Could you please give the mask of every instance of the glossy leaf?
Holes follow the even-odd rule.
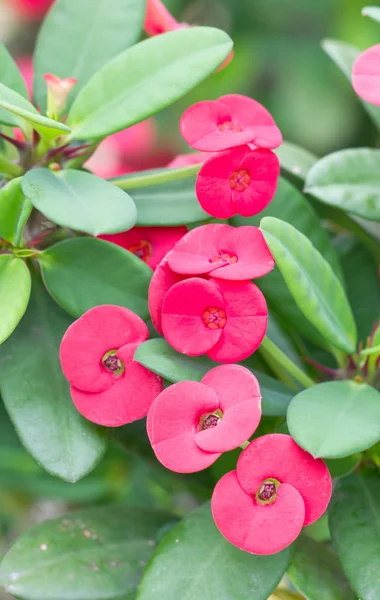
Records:
[[[319,332],[327,340],[334,346],[346,352],[354,352],[356,345],[356,328],[353,316],[342,286],[329,264],[312,244],[308,238],[288,223],[271,217],[263,217],[260,226],[266,241],[284,278],[289,290],[300,310]]]
[[[310,152],[290,142],[283,141],[280,147],[275,150],[276,153],[280,161],[281,167],[284,171],[302,181],[304,181],[308,172],[318,159],[317,157]]]
[[[322,48],[336,64],[349,81],[349,85],[352,89],[352,69],[355,59],[361,54],[361,50],[350,44],[337,40],[327,39],[322,42]],[[358,95],[357,97],[372,120],[377,127],[380,128],[380,107],[371,104],[363,100]],[[355,94],[353,88],[351,93]]]
[[[16,331],[7,342],[0,347],[0,390],[9,415],[25,447],[33,457],[46,471],[67,481],[74,482],[87,474],[101,457],[105,449],[104,431],[84,419],[76,410],[70,396],[69,385],[62,372],[59,360],[59,347],[63,335],[72,320],[55,304],[39,282],[35,281],[28,310]]]
[[[163,338],[146,341],[140,345],[135,352],[134,359],[139,362],[147,368],[173,383],[185,380],[191,380],[200,381],[203,376],[217,364],[206,356],[196,357],[189,357],[174,350]],[[293,392],[280,382],[267,375],[251,369],[247,364],[243,364],[252,371],[259,381],[262,397],[262,406],[263,414],[269,416],[284,416],[290,401],[293,396]]]
[[[306,180],[306,191],[322,202],[340,209],[346,212],[352,213],[364,218],[380,221],[380,150],[365,148],[343,150],[333,153],[319,160],[310,171]]]
[[[14,124],[24,130],[26,122],[44,138],[51,140],[61,135],[70,133],[71,129],[64,124],[42,116],[30,102],[21,95],[11,89],[0,83],[0,106],[8,111],[13,115],[15,115]]]
[[[172,600],[196,598],[203,600],[266,600],[282,578],[290,557],[290,547],[272,556],[259,556],[243,552],[229,543],[218,531],[213,521],[209,502],[194,511],[165,535],[155,552],[144,573],[138,592],[136,600]]]
[[[297,443],[315,457],[342,458],[367,449],[380,440],[380,393],[372,387],[364,383],[359,384],[352,381],[338,381],[322,383],[301,392],[293,398],[288,408],[287,421],[290,433]]]
[[[146,320],[149,316],[147,301],[148,289],[152,271],[144,262],[128,251],[116,245],[109,242],[91,238],[79,238],[63,241],[50,247],[39,257],[44,281],[49,292],[62,308],[75,317],[79,317],[92,307],[103,304],[114,304],[128,308]]]
[[[8,182],[5,186],[0,189],[0,212],[1,216],[0,223],[0,237],[14,245],[19,245],[21,240],[24,227],[30,215],[32,208],[31,202],[24,197],[21,186],[22,178],[17,178]]]
[[[147,509],[118,506],[109,506],[75,512],[71,512],[53,520],[46,521],[30,529],[19,538],[2,559],[0,567],[0,581],[6,588],[9,593],[25,600],[62,600],[62,598],[73,600],[119,600],[133,597],[143,569],[154,549],[157,531],[169,522],[174,520],[172,516],[166,513]]]
[[[302,594],[309,600],[355,600],[355,596],[346,579],[341,566],[337,557],[333,550],[326,545],[318,542],[302,534],[298,539],[295,545],[295,550],[287,573],[291,581]]]
[[[329,525],[333,542],[344,570],[353,588],[361,600],[375,600],[380,597],[380,580],[379,575],[380,553],[380,477],[376,471],[369,472],[363,471],[355,475],[352,475],[339,481],[335,488],[329,510]]]
[[[29,170],[22,180],[22,188],[25,195],[39,211],[56,224],[96,235],[103,233],[115,233],[128,230],[136,223],[136,208],[132,200],[128,195],[103,179],[82,171],[66,170],[54,173],[47,169],[37,169]]]
[[[97,73],[79,93],[69,113],[68,124],[73,130],[72,138],[77,139],[88,139],[101,137],[133,125],[175,102],[216,69],[228,55],[232,47],[232,42],[226,33],[216,29],[205,27],[191,27],[156,36],[140,43],[122,53]]]
[[[10,336],[17,326],[25,312],[29,302],[31,286],[31,280],[29,270],[23,261],[8,254],[0,254],[0,345]]]
[[[266,209],[256,216],[250,218],[234,217],[231,222],[234,226],[247,225],[259,226],[262,218],[266,216],[276,217],[294,226],[308,238],[329,263],[337,276],[342,279],[341,269],[336,251],[332,245],[327,234],[309,202],[296,188],[284,179],[280,178],[277,191],[275,197]],[[257,281],[267,300],[277,313],[288,324],[304,335],[320,345],[324,343],[323,338],[302,313],[295,302],[278,268],[275,268],[272,272]]]
[[[380,7],[369,6],[368,7],[364,7],[362,10],[362,15],[370,17],[370,18],[379,23],[380,23]]]
[[[91,0],[56,0],[43,23],[38,36],[34,57],[35,76],[34,81],[34,96],[37,104],[46,109],[46,86],[42,76],[46,73],[51,73],[61,78],[76,78],[77,82],[70,96],[72,100],[92,76],[96,73],[108,62],[137,41],[140,37],[145,11],[145,0],[99,0],[95,1]]]
[[[3,44],[0,44],[0,81],[9,88],[10,88],[22,96],[26,99],[28,98],[28,94],[24,80],[15,62]],[[11,113],[3,108],[0,108],[0,123],[11,127],[17,125],[17,120]]]
[[[135,203],[137,208],[137,225],[142,226],[169,226],[182,225],[185,223],[194,223],[211,218],[200,206],[195,193],[195,180],[192,178],[181,181],[176,181],[164,184],[135,189],[130,189],[129,192]]]

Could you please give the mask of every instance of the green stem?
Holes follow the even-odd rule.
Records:
[[[178,181],[190,178],[196,175],[201,168],[201,164],[197,164],[189,167],[174,169],[165,169],[149,170],[144,176],[144,172],[134,175],[110,179],[109,181],[123,190],[135,189],[177,181]]]
[[[240,446],[240,448],[244,449],[243,450],[248,446],[250,442],[248,441],[243,442]]]
[[[0,154],[0,172],[2,172],[5,174],[11,175],[13,177],[17,177],[23,174],[23,170],[21,166],[14,163],[8,160],[5,156]]]
[[[360,352],[361,357],[362,356],[366,356],[374,354],[380,353],[380,345],[378,345],[371,348],[365,349]]]
[[[263,354],[268,356],[284,369],[305,388],[312,387],[316,383],[306,374],[291,360],[267,337],[265,337],[260,347],[260,350]]]

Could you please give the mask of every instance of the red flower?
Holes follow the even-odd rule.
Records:
[[[183,381],[166,388],[154,401],[148,413],[147,424],[148,435],[154,451],[159,461],[166,467],[176,472],[189,473],[207,468],[224,452],[236,448],[255,432],[261,417],[261,398],[259,385],[254,375],[246,368],[236,365],[223,365],[212,369],[203,377],[200,383],[192,381]]]
[[[239,457],[236,471],[228,472],[216,485],[212,499],[212,513],[217,526],[226,539],[241,549],[256,554],[270,554],[278,552],[293,542],[299,534],[303,526],[309,525],[318,519],[326,509],[332,493],[332,483],[328,469],[322,460],[314,458],[298,446],[290,436],[281,434],[269,434],[252,441]]]
[[[32,96],[33,86],[33,81],[34,75],[32,57],[30,56],[25,56],[21,57],[17,57],[15,61],[20,71],[25,83],[27,89],[31,100]]]
[[[146,415],[151,404],[162,389],[162,379],[133,360],[135,350],[139,344],[148,339],[148,329],[142,319],[128,309],[113,305],[102,305],[91,309],[70,326],[63,337],[60,350],[61,363],[64,374],[71,384],[71,393],[74,404],[80,413],[89,420],[101,425],[115,427],[140,419]]]
[[[190,106],[183,115],[180,122],[181,133],[190,146],[198,150],[209,152],[219,151],[246,144],[251,143],[260,148],[272,149],[278,147],[282,141],[282,135],[270,114],[263,106],[253,99],[237,94],[223,96],[215,101],[203,101]]]
[[[34,20],[41,19],[45,14],[53,3],[54,0],[10,0],[15,8],[26,18]]]
[[[202,166],[197,176],[196,193],[201,207],[211,215],[217,218],[229,218],[237,214],[246,217],[255,215],[264,209],[274,197],[280,173],[280,165],[277,157],[272,151],[257,149],[253,150],[247,145],[245,145],[212,155]]]
[[[268,317],[268,312],[264,296],[252,282],[236,282],[209,280],[198,278],[189,278],[170,287],[163,300],[161,322],[163,334],[170,345],[180,352],[192,356],[206,354],[212,359],[219,362],[233,362],[245,359],[257,349],[265,335]]]
[[[195,153],[181,154],[177,156],[168,163],[167,168],[181,168],[197,164],[203,163],[206,159],[210,157],[210,153],[200,152]]]
[[[186,275],[195,275],[207,273],[213,278],[232,280],[247,280],[263,276],[274,268],[274,260],[268,248],[262,233],[257,227],[249,226],[244,226],[237,228],[228,225],[218,224],[206,224],[190,231],[178,242],[168,257],[168,263],[172,271]]]
[[[183,225],[178,227],[135,227],[128,231],[123,233],[98,236],[102,239],[116,244],[126,249],[134,254],[150,266],[154,270],[164,257],[187,232],[187,228]]]
[[[359,56],[354,62],[352,74],[352,82],[354,90],[362,99],[375,105],[380,105],[380,44],[379,44],[369,48],[361,54]]]
[[[162,335],[162,327],[161,323],[162,315],[162,308],[165,296],[172,286],[186,278],[186,276],[182,276],[172,271],[169,266],[168,261],[169,253],[157,266],[149,285],[148,296],[148,307],[152,322],[157,331]]]
[[[144,30],[149,36],[153,36],[178,29],[188,27],[188,25],[179,23],[176,20],[171,14],[161,0],[147,0],[146,14],[144,24]]]

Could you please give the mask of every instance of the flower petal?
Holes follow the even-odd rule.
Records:
[[[207,273],[219,268],[224,263],[218,262],[212,262],[213,257],[219,258],[219,249],[220,241],[224,238],[226,233],[235,229],[229,225],[219,224],[207,224],[195,228],[187,233],[175,246],[168,259],[168,263],[171,269],[177,273],[192,275]]]
[[[360,97],[366,101],[376,105],[380,105],[380,44],[378,44],[369,48],[361,54],[359,56],[354,62],[352,74],[352,82],[354,90]]]
[[[163,301],[170,288],[175,284],[183,280],[185,277],[175,273],[170,269],[168,262],[168,256],[166,256],[157,267],[150,282],[148,293],[148,306],[151,318],[154,326],[159,333],[162,334],[162,329],[161,322]]]

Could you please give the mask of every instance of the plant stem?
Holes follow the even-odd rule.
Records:
[[[305,388],[312,387],[316,383],[306,374],[290,359],[267,337],[265,337],[260,347],[260,350],[263,354],[268,356],[284,369]]]
[[[169,182],[178,181],[190,178],[196,175],[201,168],[201,164],[199,164],[188,167],[173,169],[169,168],[165,169],[149,170],[144,176],[144,171],[135,175],[110,179],[109,181],[116,186],[124,190],[134,189],[167,183]]]
[[[368,356],[374,354],[380,353],[380,345],[378,345],[371,348],[365,349],[360,352],[360,355],[363,356]]]
[[[21,175],[22,175],[23,171],[22,167],[10,161],[4,156],[0,154],[0,172],[2,172],[5,174],[11,175],[13,177],[17,177]]]

